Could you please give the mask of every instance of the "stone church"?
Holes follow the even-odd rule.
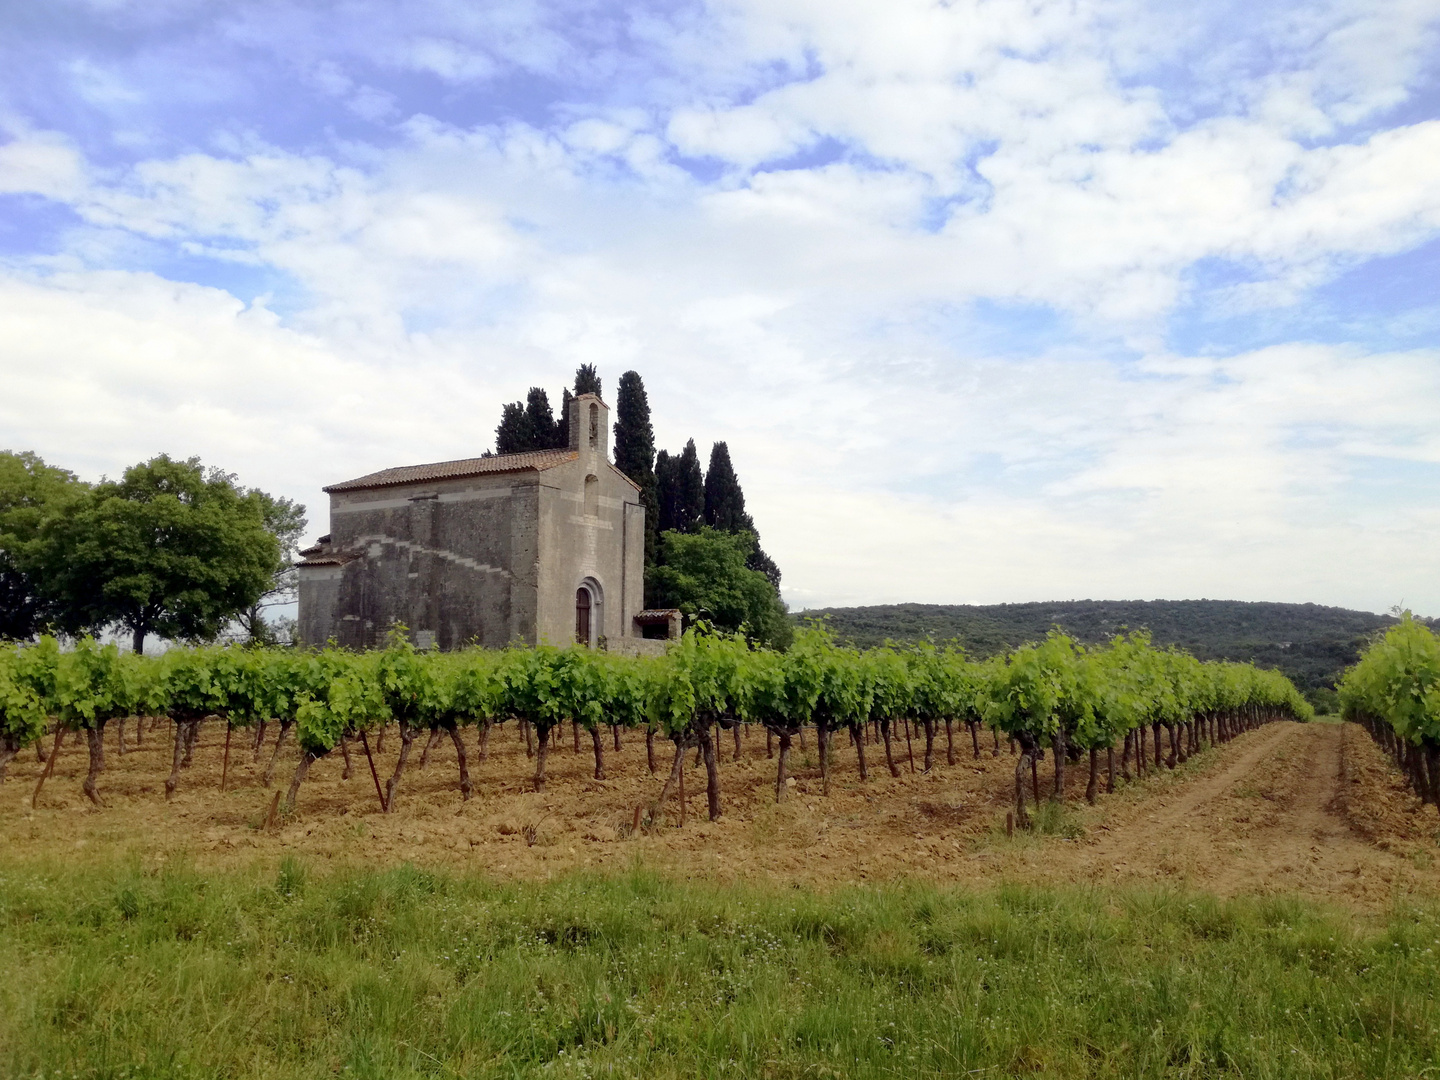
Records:
[[[381,646],[394,623],[405,624],[417,646],[453,649],[475,644],[495,649],[513,643],[565,645],[573,641],[628,652],[652,652],[660,643],[644,640],[671,633],[672,612],[643,612],[645,514],[636,485],[609,461],[609,409],[596,394],[583,394],[573,399],[569,414],[569,447],[387,469],[323,488],[330,498],[330,533],[304,552],[299,568],[299,636],[306,645],[321,645],[332,639],[340,646],[359,649]]]

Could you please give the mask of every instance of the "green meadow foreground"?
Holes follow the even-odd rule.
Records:
[[[1015,758],[963,754],[932,772],[839,781],[827,800],[804,764],[792,798],[776,807],[763,742],[724,767],[731,812],[705,823],[694,785],[691,823],[628,831],[634,806],[659,788],[635,742],[614,756],[611,780],[593,782],[583,752],[557,753],[552,791],[523,791],[524,746],[504,737],[477,771],[476,798],[461,803],[444,753],[419,772],[394,814],[378,813],[367,774],[345,780],[332,762],[295,817],[264,826],[268,792],[248,754],[231,763],[231,789],[218,793],[219,733],[209,732],[173,803],[159,793],[161,739],[111,760],[103,810],[80,795],[84,757],[63,755],[35,811],[27,803],[41,766],[21,759],[0,794],[8,832],[0,861],[0,1077],[1030,1076],[1041,1077],[1423,1077],[1440,1061],[1440,884],[1434,807],[1423,807],[1358,726],[1273,723],[1085,806],[1079,790],[1032,835],[1004,835]]]
[[[6,865],[0,885],[0,1074],[12,1077],[320,1077],[707,1076],[1402,1077],[1431,1075],[1440,1056],[1440,905],[1406,904],[1377,919],[1280,897],[1221,900],[1196,893],[1117,888],[991,887],[975,891],[918,884],[850,887],[830,891],[678,881],[639,870],[601,875],[576,872],[539,884],[405,868],[314,873],[290,857],[275,867],[201,873],[179,858],[159,868],[38,861]]]

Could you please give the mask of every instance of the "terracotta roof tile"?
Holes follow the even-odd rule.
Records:
[[[681,614],[680,609],[646,609],[637,613],[633,618],[638,621],[645,622],[656,622],[667,621],[675,615]]]
[[[462,478],[486,474],[531,470],[542,471],[575,459],[579,456],[573,449],[561,448],[506,455],[500,455],[386,469],[322,488],[326,493],[385,487],[420,482]]]

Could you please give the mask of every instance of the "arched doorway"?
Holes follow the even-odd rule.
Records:
[[[577,643],[587,646],[591,645],[593,599],[589,589],[583,586],[576,590],[576,620],[575,639]]]

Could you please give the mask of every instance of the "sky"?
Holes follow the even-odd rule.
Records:
[[[0,4],[0,438],[93,480],[161,452],[200,459],[310,507],[311,538],[328,529],[323,485],[395,465],[477,456],[492,445],[501,406],[540,384],[556,399],[582,362],[598,366],[608,398],[625,370],[644,376],[660,448],[725,441],[792,608],[894,602],[989,603],[1081,598],[1214,598],[1306,602],[1440,615],[1440,0],[1200,0],[1188,5],[1146,0],[737,0],[612,3],[577,0],[50,0]]]

